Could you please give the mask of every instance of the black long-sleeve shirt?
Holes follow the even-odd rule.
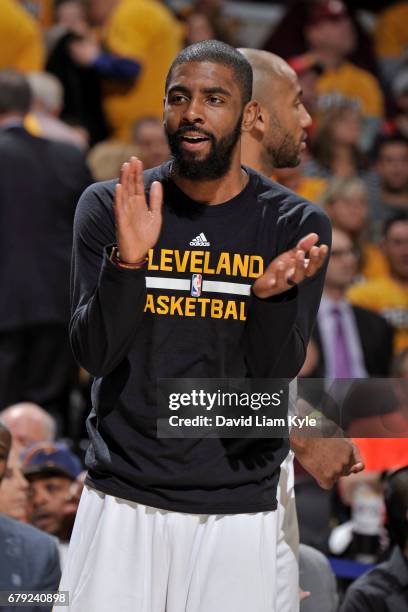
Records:
[[[251,294],[250,287],[274,257],[296,245],[300,238],[313,231],[318,233],[322,243],[330,244],[330,224],[322,210],[247,168],[250,180],[242,192],[228,202],[214,206],[203,205],[186,197],[169,178],[169,163],[145,172],[146,193],[155,179],[164,185],[163,225],[158,242],[150,252],[147,270],[130,270],[117,267],[107,257],[108,245],[115,243],[113,203],[115,181],[92,185],[83,195],[78,205],[74,229],[73,284],[72,346],[77,359],[95,378],[92,391],[93,407],[88,423],[91,444],[87,454],[88,483],[106,493],[159,508],[191,513],[237,513],[270,510],[276,508],[276,489],[280,465],[289,447],[283,440],[165,439],[156,436],[157,404],[156,400],[157,380],[161,378],[194,378],[295,377],[302,365],[322,293],[324,270],[278,297],[262,300]]]

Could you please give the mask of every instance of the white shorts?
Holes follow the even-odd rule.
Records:
[[[59,590],[69,591],[70,601],[69,612],[298,612],[299,606],[297,571],[280,571],[292,557],[279,525],[278,512],[266,512],[232,515],[198,515],[164,511],[114,497],[85,487],[81,499]]]

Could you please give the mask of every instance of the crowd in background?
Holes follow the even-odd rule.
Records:
[[[94,180],[115,179],[123,163],[136,154],[149,169],[170,158],[161,118],[164,81],[170,62],[183,46],[212,37],[236,46],[254,46],[242,37],[241,24],[222,0],[200,0],[166,5],[158,0],[2,0],[0,11],[0,234],[3,250],[0,285],[0,418],[12,434],[11,450],[0,492],[0,512],[56,536],[62,563],[83,481],[81,462],[86,444],[85,419],[90,410],[90,376],[74,364],[68,341],[69,305],[69,273],[73,218],[79,195]],[[377,380],[368,392],[355,389],[357,410],[345,422],[345,434],[358,439],[367,468],[362,475],[345,479],[334,492],[323,491],[298,465],[296,484],[301,540],[328,554],[377,563],[391,546],[384,519],[383,474],[408,465],[408,69],[408,1],[370,3],[372,10],[364,20],[354,3],[343,4],[340,0],[297,0],[281,3],[282,15],[260,47],[283,56],[299,76],[305,106],[313,118],[301,164],[295,168],[279,169],[270,177],[325,209],[333,224],[333,244],[322,303],[301,378]],[[408,480],[401,477],[400,487],[407,507]],[[392,392],[380,382],[393,377]]]

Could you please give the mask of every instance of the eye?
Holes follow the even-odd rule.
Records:
[[[208,99],[208,100],[211,104],[218,105],[223,103],[223,100],[217,96],[210,96]]]
[[[180,104],[184,103],[187,99],[187,98],[185,95],[181,94],[173,94],[170,98],[170,103],[175,104]]]

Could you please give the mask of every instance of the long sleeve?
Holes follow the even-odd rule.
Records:
[[[70,324],[70,336],[74,354],[79,363],[95,377],[108,375],[126,356],[132,344],[143,314],[146,294],[144,270],[132,270],[119,268],[108,259],[107,247],[115,242],[114,216],[112,207],[114,182],[94,184],[86,190],[79,201],[74,222],[74,241],[71,280],[72,298],[72,316]]]
[[[250,375],[254,377],[292,378],[296,376],[304,363],[307,346],[313,329],[321,298],[328,258],[322,268],[312,278],[307,278],[298,285],[280,295],[266,299],[261,299],[253,295],[249,311],[245,340],[246,352],[246,359]],[[284,251],[294,247],[301,238],[312,232],[319,234],[319,244],[331,245],[331,227],[327,216],[316,207],[307,209],[295,231],[287,239]]]

